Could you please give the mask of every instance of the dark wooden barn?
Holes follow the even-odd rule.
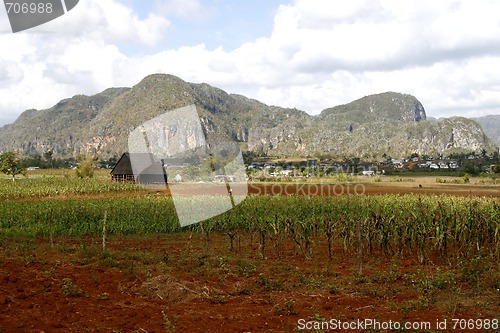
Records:
[[[130,155],[128,153],[124,153],[117,162],[115,166],[113,168],[110,173],[113,181],[135,181],[135,177],[134,176],[130,159]]]
[[[124,153],[110,172],[113,181],[133,181],[139,184],[166,184],[168,180],[163,166],[163,162],[154,159],[153,155],[145,153]],[[132,165],[132,161],[134,164],[135,170],[141,170],[134,175],[134,171]]]

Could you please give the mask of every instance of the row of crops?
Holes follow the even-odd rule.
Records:
[[[172,198],[161,195],[149,196],[107,199],[4,201],[0,203],[0,237],[27,236],[45,237],[51,235],[78,237],[101,234],[105,210],[107,214],[107,233],[112,234],[161,234],[181,232],[200,232],[208,239],[212,233],[222,233],[228,236],[228,246],[232,247],[235,237],[255,240],[262,252],[271,246],[285,241],[292,242],[305,257],[314,256],[315,251],[327,249],[332,256],[332,247],[340,245],[346,252],[355,251],[361,243],[366,253],[417,256],[421,261],[432,255],[464,257],[479,253],[500,256],[500,201],[496,198],[406,195],[321,197],[289,196],[250,196],[232,210],[203,222],[182,228],[179,224]],[[195,207],[206,201],[206,196],[182,198]]]
[[[82,180],[77,178],[66,175],[66,177],[47,177],[31,178],[25,179],[21,178],[13,182],[9,179],[0,179],[0,200],[16,198],[41,198],[51,196],[60,196],[88,194],[96,194],[101,193],[131,191],[141,191],[137,185],[130,183],[125,183],[106,181],[96,178]]]

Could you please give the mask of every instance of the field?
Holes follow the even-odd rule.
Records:
[[[250,196],[232,210],[198,224],[181,228],[168,190],[146,190],[131,184],[112,183],[105,172],[98,172],[92,180],[78,180],[69,171],[33,171],[26,180],[0,179],[0,332],[342,332],[345,324],[372,319],[372,326],[362,325],[351,331],[370,332],[498,332],[500,305],[500,185],[474,177],[469,184],[460,183],[460,179],[420,177],[402,179],[388,176],[382,178],[312,179],[291,183],[254,183],[249,186]],[[195,208],[206,199],[207,193],[194,189],[185,193],[183,199]],[[400,323],[408,323],[415,327],[395,329]]]

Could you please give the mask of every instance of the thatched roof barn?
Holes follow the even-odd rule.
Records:
[[[113,181],[134,181],[140,184],[166,184],[168,180],[163,166],[163,162],[155,160],[153,155],[145,153],[124,153],[110,172]]]

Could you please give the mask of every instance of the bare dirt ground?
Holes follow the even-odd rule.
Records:
[[[305,259],[291,243],[270,247],[262,258],[257,241],[244,238],[229,252],[226,235],[213,235],[209,242],[197,235],[184,234],[144,238],[114,238],[107,243],[108,251],[103,254],[98,239],[59,240],[51,247],[46,240],[4,241],[0,249],[0,332],[291,332],[301,331],[300,320],[321,322],[333,319],[349,322],[368,319],[390,322],[427,322],[433,332],[461,330],[437,330],[435,322],[447,320],[450,329],[452,318],[492,319],[500,313],[500,296],[489,281],[482,281],[485,288],[475,288],[459,278],[458,273],[450,271],[451,258],[443,262],[437,260],[421,265],[409,259],[380,255],[370,256],[364,259],[362,276],[358,275],[356,254],[344,253],[340,247],[335,249],[333,260],[329,260],[326,249],[319,243],[310,259]],[[341,332],[346,330],[325,330],[301,330],[305,332]]]
[[[304,183],[300,184],[292,183],[263,183],[252,183],[248,184],[248,194],[253,195],[298,195],[313,196],[368,195],[401,194],[436,195],[475,196],[500,197],[500,186],[496,185],[456,184],[443,184],[427,182],[389,182],[377,183],[373,182],[359,183],[354,182],[350,183]],[[214,193],[213,188],[209,185],[194,184],[190,186],[185,184],[181,186],[174,184],[169,187],[176,187],[176,194],[191,195],[201,195]],[[235,193],[239,193],[237,189],[247,185],[231,184],[231,187],[236,188]],[[171,194],[168,189],[166,194]]]

